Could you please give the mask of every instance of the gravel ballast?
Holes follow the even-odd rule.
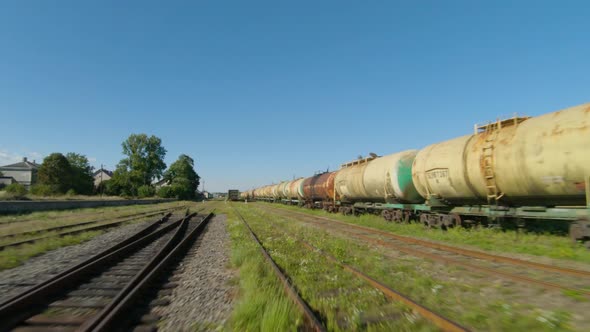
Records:
[[[23,291],[33,285],[49,278],[61,272],[65,269],[78,263],[133,235],[157,219],[153,217],[145,222],[136,223],[115,228],[88,241],[78,245],[68,246],[59,248],[30,259],[20,266],[0,272],[0,302]]]
[[[204,232],[190,250],[186,257],[182,261],[175,274],[178,286],[174,289],[168,305],[154,308],[153,312],[161,316],[159,331],[196,331],[221,329],[229,317],[233,306],[233,289],[230,283],[232,273],[228,266],[229,262],[229,235],[226,229],[226,215],[218,215],[211,220]]]

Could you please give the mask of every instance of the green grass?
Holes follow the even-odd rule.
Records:
[[[323,257],[302,247],[296,237],[287,235],[278,227],[266,222],[267,218],[259,215],[246,207],[240,206],[238,208],[253,228],[278,265],[286,272],[298,289],[301,295],[321,317],[330,331],[351,330],[420,330],[427,331],[436,329],[432,324],[414,315],[411,309],[398,303],[393,303],[385,298],[383,294],[355,276],[328,261]],[[393,315],[399,319],[383,320],[369,323],[365,318],[371,314],[376,317],[387,315]],[[347,243],[340,242],[335,245],[335,255],[346,253]],[[334,238],[326,237],[323,242],[335,243]]]
[[[514,231],[505,231],[487,228],[473,228],[469,229],[458,227],[445,231],[438,229],[429,229],[420,224],[406,224],[388,223],[382,217],[368,214],[357,216],[345,216],[338,214],[332,214],[319,210],[312,210],[279,204],[261,203],[256,203],[263,207],[277,208],[329,218],[345,222],[392,232],[396,234],[443,242],[456,245],[466,245],[478,249],[500,253],[517,253],[590,263],[590,251],[580,244],[575,244],[567,237],[545,234],[520,234]]]
[[[118,206],[112,206],[89,208],[72,209],[62,210],[50,210],[31,212],[26,212],[18,214],[14,214],[0,215],[0,224],[47,219],[58,218],[76,215],[86,215],[99,214],[105,212],[118,212],[142,210],[159,208],[169,206],[182,205],[190,202],[185,201],[174,201],[155,204],[150,204]]]
[[[18,266],[25,262],[25,261],[48,251],[56,249],[60,247],[79,244],[89,240],[98,235],[103,233],[103,231],[92,231],[74,235],[43,240],[30,244],[26,244],[13,248],[7,248],[0,252],[0,271]]]
[[[300,314],[295,306],[286,295],[279,281],[263,258],[256,243],[251,238],[242,222],[222,203],[210,203],[206,206],[212,206],[228,214],[228,229],[231,239],[231,266],[239,272],[239,278],[235,281],[239,286],[239,292],[231,318],[228,323],[228,329],[238,331],[297,331],[303,322]]]
[[[560,310],[548,311],[527,304],[529,299],[521,299],[522,303],[515,303],[507,297],[501,296],[489,299],[480,293],[482,287],[497,287],[492,285],[487,285],[485,279],[481,280],[481,284],[464,284],[436,278],[436,274],[428,273],[434,269],[432,264],[422,260],[404,256],[393,259],[386,256],[385,251],[369,247],[366,243],[357,242],[306,226],[294,219],[268,214],[250,206],[249,211],[250,218],[260,220],[254,223],[265,244],[271,248],[273,257],[286,269],[300,287],[302,294],[327,317],[328,325],[332,330],[339,330],[334,322],[338,314],[348,316],[348,322],[357,329],[358,313],[376,305],[383,308],[383,303],[379,296],[380,292],[366,290],[318,300],[313,295],[323,291],[327,291],[333,287],[342,289],[363,288],[342,274],[325,269],[330,263],[312,258],[298,249],[297,240],[303,239],[337,257],[341,262],[351,265],[376,279],[405,294],[411,295],[412,299],[476,330],[527,330],[542,331],[569,330],[570,314]],[[413,325],[398,325],[374,326],[375,329],[409,330],[430,329],[432,326],[414,318],[405,322]],[[463,275],[463,270],[450,266],[446,268],[450,274]],[[279,233],[281,228],[289,231],[287,235]],[[501,293],[502,287],[498,286],[497,292]],[[266,221],[267,229],[261,224]],[[268,223],[280,225],[272,227]]]
[[[10,232],[17,230],[26,230],[25,224],[46,227],[70,223],[76,223],[88,219],[97,219],[97,211],[105,220],[114,219],[121,215],[127,215],[131,213],[146,212],[171,207],[180,206],[179,203],[187,204],[187,202],[176,202],[154,205],[144,206],[131,206],[114,208],[86,209],[91,211],[89,216],[82,212],[74,213],[70,211],[56,211],[44,212],[44,214],[34,214],[34,217],[40,218],[33,223],[25,222],[7,225],[1,229]],[[6,248],[0,252],[0,271],[16,267],[22,264],[29,259],[47,252],[61,247],[79,244],[89,240],[109,230],[100,230],[84,232],[79,234],[43,239],[32,243]],[[23,236],[17,236],[2,240],[2,243],[14,242],[42,235],[56,234],[56,232],[52,232]],[[151,217],[146,217],[123,223],[120,225],[125,225],[155,220],[155,216]],[[65,218],[61,220],[52,220],[60,217],[58,216],[69,216],[75,219],[71,219]],[[199,206],[191,204],[196,210]],[[73,227],[71,230],[78,229]],[[103,209],[107,211],[100,211]]]
[[[28,214],[18,215],[0,216],[0,235],[6,235],[39,229],[39,230],[51,227],[74,224],[85,221],[102,220],[113,219],[139,213],[147,213],[164,209],[177,207],[188,204],[186,202],[173,202],[151,205],[137,205],[117,207],[109,207],[55,211],[56,210],[36,212]]]

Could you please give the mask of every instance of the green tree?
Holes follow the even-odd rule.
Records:
[[[200,178],[194,169],[194,160],[190,157],[182,153],[175,162],[171,164],[168,170],[164,174],[164,178],[168,184],[172,187],[172,190],[179,199],[187,199],[194,198],[196,190],[198,187]]]
[[[70,164],[67,158],[62,153],[53,153],[43,159],[43,162],[38,171],[38,180],[40,184],[49,185],[53,193],[65,193],[70,187],[72,182],[71,177],[72,172]]]
[[[66,157],[71,167],[71,183],[70,188],[74,190],[78,194],[88,195],[92,194],[94,187],[94,183],[93,172],[94,168],[90,165],[86,156],[71,152],[66,154]]]
[[[125,165],[119,164],[113,174],[112,178],[105,183],[106,193],[109,195],[132,196],[136,193],[139,186],[134,186],[132,182],[130,173]]]
[[[128,157],[121,160],[119,165],[129,171],[130,179],[134,188],[144,185],[150,185],[154,179],[162,176],[166,166],[164,162],[164,158],[166,154],[166,150],[161,144],[161,139],[153,135],[149,137],[145,134],[131,134],[126,141],[122,143],[123,153]]]

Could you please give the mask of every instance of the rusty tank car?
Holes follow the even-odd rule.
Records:
[[[465,204],[497,202],[506,205],[586,205],[585,184],[590,168],[590,105],[583,105],[533,118],[514,118],[479,127],[477,133],[428,146],[420,151],[414,161],[413,176],[416,187],[423,197],[440,199],[457,204]]]
[[[533,220],[570,222],[570,236],[575,240],[590,241],[590,113],[590,103],[535,117],[515,117],[475,127],[472,134],[433,144],[418,151],[411,150],[376,158],[372,157],[344,164],[339,171],[315,175],[302,180],[300,199],[309,207],[322,207],[327,210],[347,213],[359,211],[379,212],[388,220],[399,222],[417,219],[429,227],[447,227],[485,222],[496,224],[512,223],[516,225]],[[292,180],[284,189],[285,195],[295,199]],[[261,191],[266,195],[268,186]]]
[[[320,207],[329,211],[333,211],[335,208],[335,202],[339,200],[339,198],[334,187],[334,182],[337,172],[326,172],[304,179],[302,184],[304,205],[308,207]]]
[[[474,134],[431,145],[421,150],[415,158],[412,170],[413,181],[418,191],[426,200],[428,206],[437,208],[452,207],[450,219],[442,220],[440,214],[422,214],[421,221],[428,224],[447,223],[460,223],[462,218],[486,215],[499,218],[528,219],[538,218],[575,220],[587,214],[589,203],[590,151],[590,103],[531,118],[513,118],[476,127]]]

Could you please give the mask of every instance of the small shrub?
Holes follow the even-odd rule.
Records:
[[[162,198],[174,198],[177,196],[175,191],[173,187],[171,186],[163,186],[165,187],[161,187],[158,191],[158,196]]]
[[[75,196],[77,194],[75,190],[74,189],[70,189],[66,192],[66,196],[70,196],[68,197]]]
[[[147,185],[143,185],[139,187],[137,191],[138,193],[138,197],[140,198],[151,197],[155,195],[155,189],[151,186]]]
[[[39,184],[32,186],[30,191],[32,195],[41,196],[50,196],[54,194],[54,193],[51,186],[46,184]]]
[[[20,198],[25,196],[27,192],[26,188],[21,184],[17,183],[14,183],[7,186],[6,185],[5,191],[9,194],[16,198]]]

